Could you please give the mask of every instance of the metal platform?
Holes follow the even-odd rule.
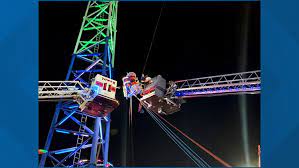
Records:
[[[145,108],[146,108],[156,113],[167,115],[172,114],[176,112],[180,111],[180,105],[177,104],[170,100],[170,99],[162,97],[159,97],[155,95],[155,92],[153,92],[151,93],[146,95],[141,98],[140,100]]]
[[[104,117],[108,115],[110,113],[116,108],[119,106],[119,102],[115,99],[110,98],[105,96],[99,95],[93,99],[94,100],[90,102],[86,102],[86,104],[81,104],[81,109],[81,111],[88,114],[89,115],[97,117]],[[84,108],[82,108],[83,107],[84,105]]]

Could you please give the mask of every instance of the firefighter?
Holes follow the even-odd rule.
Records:
[[[153,82],[151,78],[152,77],[150,77],[146,75],[146,76],[143,74],[142,73],[141,82],[142,83],[145,85],[151,84]]]

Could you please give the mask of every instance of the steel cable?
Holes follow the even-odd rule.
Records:
[[[195,154],[193,155],[196,155],[203,163],[204,161],[204,164],[208,166],[209,168],[210,166],[206,161],[205,163],[204,158],[203,160],[199,155],[198,157],[197,153],[192,150],[184,141],[180,139],[181,142],[184,143],[187,148]],[[165,123],[164,123],[160,120],[160,122],[164,124],[166,128],[173,132],[174,135],[179,138],[169,127],[167,127]],[[159,114],[152,112],[155,116],[159,119],[157,116]]]
[[[149,115],[153,118],[153,120],[157,122],[157,123],[166,134],[170,137],[173,142],[174,140],[174,142],[187,156],[198,166],[199,166],[198,164],[192,156],[190,156],[190,153],[186,151],[186,149],[182,146],[183,145],[179,143],[177,139],[175,139],[171,133],[167,130],[166,129],[165,127],[160,124],[162,123],[159,123],[152,115],[154,114],[152,114],[149,112],[148,111]]]
[[[143,75],[147,64],[148,58],[150,54],[154,40],[155,40],[156,33],[160,20],[162,13],[165,3],[164,0],[162,6],[163,7],[161,7],[159,15],[155,28],[152,38],[150,45],[149,50],[147,54],[145,62],[143,68],[142,73]]]
[[[167,123],[169,125],[175,129],[184,136],[188,139],[194,144],[207,153],[211,156],[216,160],[222,164],[226,167],[233,167],[227,163],[220,158],[214,154],[209,150],[200,144],[196,142],[196,141],[191,138],[186,134],[173,125],[161,116],[158,113],[157,116]]]
[[[171,129],[166,126],[167,125],[160,120],[155,114],[156,113],[146,108],[145,109],[148,113],[153,119],[161,128],[182,151],[198,166],[205,167],[212,167],[206,162],[192,150],[189,146],[174,133]],[[144,107],[145,105],[134,93],[133,95]],[[160,117],[158,114],[157,115]]]
[[[210,165],[208,164],[200,157],[183,141],[171,130],[160,120],[158,120],[160,119],[153,114],[155,113],[147,110],[146,110],[150,115],[157,123],[166,133],[182,150],[195,164],[199,166],[199,164],[203,167],[210,167]]]

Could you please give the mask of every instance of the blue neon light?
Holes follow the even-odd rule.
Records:
[[[261,89],[260,84],[256,84],[258,85],[242,86],[238,86],[234,88],[228,87],[229,88],[225,88],[221,87],[217,88],[199,89],[195,90],[182,91],[178,91],[174,94],[179,97],[180,96],[185,96],[196,95],[205,94],[222,93],[237,92],[252,91],[259,90]]]
[[[72,133],[75,135],[87,137],[89,137],[89,135],[87,135],[79,133]]]
[[[72,147],[71,149],[67,149],[61,150],[57,152],[54,153],[56,154],[61,154],[74,151],[74,149]]]
[[[56,132],[67,134],[69,134],[69,132],[60,130],[56,130]]]
[[[77,104],[72,105],[68,106],[68,108],[73,109],[74,108],[78,108],[80,106]]]
[[[93,85],[91,88],[91,96],[93,97],[97,97],[95,96],[99,95],[100,91],[101,93],[101,88],[97,85]]]
[[[60,121],[58,125],[61,125],[63,123],[76,112],[75,110],[71,112],[72,113],[67,116],[61,121]],[[56,131],[57,131],[57,130],[56,129]]]
[[[77,57],[82,57],[95,56],[99,56],[101,54],[97,53],[92,53],[94,54],[76,54]]]

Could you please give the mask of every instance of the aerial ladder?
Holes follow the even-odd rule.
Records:
[[[39,81],[38,84],[38,97],[39,101],[52,101],[67,100],[71,100],[75,99],[80,96],[83,92],[85,88],[83,84],[79,81]]]
[[[132,72],[123,78],[123,91],[126,98],[134,96],[138,98],[145,107],[146,108],[158,113],[165,114],[165,115],[180,111],[181,104],[185,102],[184,99],[198,97],[202,97],[221,96],[226,95],[249,94],[259,94],[261,89],[261,83],[260,70],[253,71],[228,74],[204,77],[173,81],[168,82],[168,87],[165,79],[161,75],[148,79],[151,80],[146,83],[139,82],[138,78],[130,76]]]
[[[175,92],[173,96],[183,98],[201,97],[214,96],[226,95],[235,94],[256,94],[260,93],[260,87],[261,81],[260,74],[260,70],[255,70],[257,71],[252,71],[237,73],[213,76],[197,78],[183,80],[179,80],[174,82]]]

